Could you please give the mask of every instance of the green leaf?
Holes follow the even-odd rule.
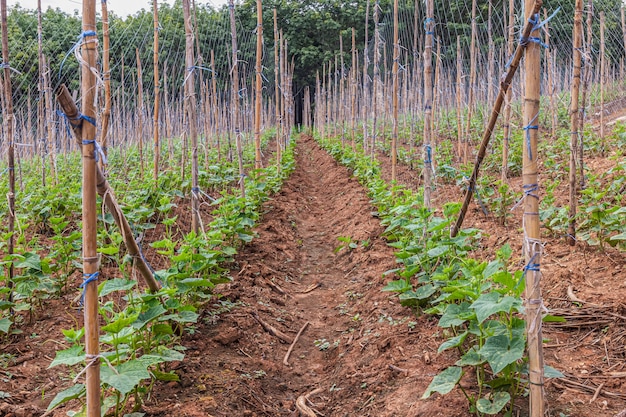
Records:
[[[139,315],[135,314],[127,318],[123,312],[116,320],[102,327],[102,330],[106,332],[116,334],[126,328],[137,320],[138,316]]]
[[[462,375],[462,367],[451,366],[446,369],[434,377],[432,381],[425,392],[421,398],[424,399],[429,398],[432,393],[437,392],[444,395],[450,392],[460,380]]]
[[[547,315],[542,318],[542,319],[543,322],[548,323],[553,322],[560,323],[564,323],[568,321],[563,317],[561,316]]]
[[[475,310],[477,319],[480,324],[490,316],[500,312],[510,313],[514,306],[519,305],[521,308],[521,300],[510,296],[501,297],[499,293],[495,292],[483,294],[469,307]]]
[[[162,381],[170,382],[171,381],[176,381],[176,382],[180,381],[180,377],[174,371],[168,372],[163,372],[156,370],[152,371],[152,372],[157,380]]]
[[[460,346],[465,340],[469,333],[470,332],[466,331],[461,334],[451,338],[446,341],[439,346],[438,353],[439,353],[447,349]]]
[[[23,259],[19,260],[15,262],[15,267],[20,268],[24,268],[33,269],[37,271],[41,271],[41,257],[36,253],[28,252],[23,254]]]
[[[49,365],[48,369],[60,365],[66,365],[71,366],[83,362],[85,359],[85,354],[84,350],[82,346],[74,346],[68,349],[56,352],[55,358]]]
[[[442,256],[448,252],[450,248],[449,246],[445,245],[441,245],[429,250],[427,253],[428,256],[432,258],[437,258]]]
[[[458,304],[449,304],[439,322],[439,326],[443,328],[447,328],[455,326],[459,326],[464,323],[470,318],[472,314],[469,308],[469,303],[465,302]]]
[[[107,247],[102,247],[97,249],[97,252],[107,255],[115,255],[119,253],[119,247],[117,246],[109,246]]]
[[[489,278],[497,272],[503,267],[503,263],[498,260],[494,260],[496,261],[493,261],[488,264],[483,272],[483,278],[487,279]]]
[[[509,402],[512,398],[508,392],[496,392],[493,396],[492,401],[485,398],[480,399],[476,402],[476,406],[479,411],[486,414],[496,414],[500,412]]]
[[[117,279],[107,280],[100,284],[99,292],[99,296],[103,297],[115,291],[126,291],[130,290],[136,286],[136,281],[124,279],[116,278]]]
[[[395,280],[387,283],[388,284],[384,287],[383,287],[382,291],[397,292],[402,293],[411,290],[411,285],[405,280]]]
[[[563,378],[565,377],[563,373],[556,369],[548,365],[544,365],[544,377],[547,378]]]
[[[122,395],[126,395],[135,389],[142,380],[150,378],[151,376],[147,369],[147,366],[141,360],[131,360],[115,367],[117,373],[112,370],[106,363],[101,366],[101,381],[118,390]]]
[[[11,325],[12,325],[12,321],[10,319],[6,318],[2,318],[1,320],[0,318],[0,332],[7,333],[8,333]]]
[[[485,359],[481,357],[477,350],[478,346],[474,346],[468,350],[454,365],[461,366],[477,366],[484,363]]]
[[[168,311],[160,304],[150,307],[147,311],[141,313],[137,318],[133,325],[136,329],[140,329],[150,322],[154,320],[161,315]]]
[[[182,361],[184,358],[184,354],[178,351],[171,349],[166,348],[162,348],[157,352],[155,352],[141,356],[138,360],[145,364],[147,366],[153,365],[159,363],[165,362]]]
[[[626,232],[624,232],[617,235],[611,237],[610,239],[611,241],[626,240]]]
[[[58,393],[50,403],[47,409],[49,411],[62,404],[69,401],[74,399],[79,398],[85,394],[86,390],[84,384],[78,384],[69,388]]]
[[[525,345],[525,340],[521,337],[515,337],[511,339],[506,335],[496,335],[488,338],[483,346],[479,351],[480,355],[484,357],[488,362],[494,374],[496,374],[503,370],[505,367],[515,362],[523,357]]]

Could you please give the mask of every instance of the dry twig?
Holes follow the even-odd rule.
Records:
[[[286,366],[289,366],[289,357],[295,345],[306,328],[310,323],[306,322],[299,331],[296,336],[294,340],[290,346],[283,360],[283,364]]]

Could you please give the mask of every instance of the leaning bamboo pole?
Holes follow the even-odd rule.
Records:
[[[394,29],[393,27],[394,39],[393,66],[392,70],[393,88],[392,98],[393,102],[393,128],[391,149],[392,169],[392,181],[397,181],[397,152],[398,130],[398,105],[399,83],[399,66],[400,52],[399,37],[398,6],[398,0],[394,0],[394,9],[393,13]]]
[[[8,145],[7,153],[8,167],[9,191],[7,195],[8,209],[8,231],[7,254],[9,257],[13,255],[15,239],[14,235],[15,223],[15,171],[14,130],[14,121],[12,91],[10,62],[8,41],[7,10],[6,0],[1,0],[2,48],[2,65],[4,82],[3,85],[5,113],[4,111],[5,122],[4,120],[6,138]],[[9,301],[12,302],[12,295],[14,271],[13,262],[10,262],[6,269],[7,273],[7,286],[9,289]]]
[[[197,235],[200,231],[199,196],[200,198],[198,179],[198,139],[196,119],[196,94],[194,74],[195,67],[194,60],[194,39],[189,0],[183,0],[183,10],[186,38],[185,49],[185,66],[187,70],[187,75],[185,79],[184,86],[185,99],[184,102],[186,110],[188,133],[188,137],[191,143],[192,157],[192,190],[191,199],[192,221],[192,231]]]
[[[524,51],[530,42],[529,38],[532,31],[535,26],[533,22],[528,21],[523,29],[521,38],[523,41],[519,43],[511,60],[508,71],[505,76],[501,79],[499,92],[493,107],[488,126],[486,127],[476,159],[473,171],[469,179],[468,187],[463,204],[456,222],[451,229],[451,236],[455,237],[458,233],[461,227],[473,196],[481,165],[485,157],[488,145],[503,104],[505,96],[510,87],[513,77],[519,68],[521,59],[524,54]],[[542,6],[542,0],[535,0],[534,7],[530,9],[534,16]]]
[[[529,417],[543,417],[545,405],[544,396],[544,371],[542,325],[543,304],[541,292],[541,273],[540,268],[542,253],[542,243],[540,239],[539,205],[538,152],[537,146],[539,138],[538,119],[540,109],[541,61],[541,45],[536,42],[526,41],[525,72],[524,122],[525,137],[523,151],[522,177],[525,196],[523,203],[524,210],[523,219],[524,238],[523,245],[526,264],[526,285],[525,298],[527,345],[529,361]],[[534,9],[541,0],[525,0],[526,19],[537,24],[539,20],[538,8]],[[538,28],[534,27],[531,35],[534,39],[541,35]]]
[[[569,213],[568,242],[570,246],[575,246],[576,226],[577,193],[576,178],[576,154],[579,130],[579,93],[581,81],[582,50],[582,39],[583,25],[582,21],[583,5],[583,0],[576,0],[575,9],[573,35],[573,70],[571,90],[570,124],[571,128],[569,170]]]
[[[255,104],[255,168],[258,169],[262,168],[261,149],[261,115],[262,93],[262,66],[263,44],[263,27],[262,4],[262,0],[257,0],[257,33],[256,56],[256,83],[255,87],[256,91]]]
[[[96,197],[98,146],[96,140],[96,128],[95,123],[84,123],[82,127],[82,216],[83,238],[83,273],[85,336],[85,348],[87,365],[86,372],[86,405],[87,417],[95,417],[100,416],[100,380],[98,295],[97,293],[99,269],[97,247],[97,206]],[[94,100],[96,87],[96,76],[93,70],[96,66],[97,43],[96,26],[96,0],[83,0],[83,7],[81,43],[81,56],[82,60],[81,71],[82,116],[95,120],[96,112]]]
[[[238,47],[236,29],[235,13],[234,0],[229,0],[229,11],[231,30],[232,64],[232,68],[231,72],[232,78],[232,91],[231,93],[232,101],[231,105],[232,109],[232,126],[234,129],[237,153],[240,179],[239,183],[242,195],[245,199],[245,173],[244,173],[240,124],[239,99],[239,73],[238,68],[239,64],[238,55]]]
[[[101,144],[104,156],[107,157],[108,147],[108,135],[111,112],[111,82],[110,59],[110,43],[109,22],[107,2],[108,1],[104,0],[101,3],[102,19],[103,41],[102,68],[102,73],[104,85],[105,100],[104,107],[101,118],[100,138],[99,143]],[[99,163],[105,173],[106,171],[106,158],[100,158]]]
[[[433,81],[432,79],[433,75],[432,61],[435,23],[434,20],[434,4],[433,0],[427,0],[426,5],[426,19],[424,23],[425,32],[424,53],[424,121],[423,136],[424,158],[424,169],[423,173],[424,179],[424,205],[426,209],[431,209],[432,177],[432,147],[431,143],[432,135],[432,123]]]
[[[153,127],[153,148],[154,153],[153,158],[153,178],[155,182],[155,186],[157,186],[158,182],[160,155],[159,121],[159,100],[160,96],[159,81],[159,29],[158,6],[158,0],[153,0],[153,28],[154,32],[153,39],[153,58],[154,92]]]

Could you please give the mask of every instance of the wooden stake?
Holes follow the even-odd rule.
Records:
[[[484,132],[472,174],[469,180],[468,189],[465,195],[465,199],[457,220],[451,231],[451,236],[455,237],[458,233],[461,227],[473,196],[474,191],[481,165],[486,153],[488,145],[503,104],[505,95],[509,88],[512,80],[519,67],[520,62],[526,47],[530,42],[520,42],[517,47],[514,55],[509,66],[509,70],[501,81],[500,89],[493,108],[488,125]],[[534,26],[532,22],[527,22],[522,33],[522,39],[528,39]],[[532,15],[536,14],[542,5],[542,0],[535,0],[534,7],[529,10],[533,11]]]
[[[568,242],[570,246],[574,246],[576,242],[575,238],[576,234],[576,220],[575,220],[577,205],[576,172],[576,156],[579,128],[579,93],[581,80],[582,50],[582,39],[583,25],[582,20],[583,4],[583,0],[576,0],[575,9],[573,35],[573,70],[571,90],[570,124],[571,128],[570,146],[569,195],[569,213]]]
[[[394,10],[393,14],[394,24],[394,42],[393,65],[392,71],[393,85],[393,91],[392,95],[393,105],[393,128],[391,149],[392,169],[392,182],[397,181],[397,152],[398,130],[398,105],[399,83],[399,68],[400,50],[399,39],[398,8],[398,0],[394,0]]]
[[[262,5],[262,0],[257,0],[257,24],[256,75],[256,88],[255,111],[255,168],[258,169],[262,168],[261,151],[261,115],[262,93],[262,66],[263,44],[263,28]]]
[[[187,73],[184,84],[186,113],[189,136],[191,142],[192,158],[192,196],[191,200],[192,220],[192,231],[197,235],[200,231],[200,224],[199,201],[200,193],[198,179],[198,144],[196,118],[196,105],[197,107],[194,73],[195,68],[194,55],[194,39],[189,0],[183,0],[183,11],[185,24],[186,44],[186,60],[185,62]]]
[[[44,138],[46,126],[45,120],[47,119],[44,101],[44,96],[50,92],[44,89],[45,67],[45,58],[43,54],[43,38],[42,21],[41,0],[37,0],[38,36],[38,62],[39,70],[38,87],[39,91],[38,112],[39,115],[38,120],[37,135],[33,143],[34,145],[34,153],[38,156],[40,149],[37,142],[41,139]],[[45,187],[46,183],[45,146],[42,143],[41,152],[41,164],[42,186]]]
[[[432,120],[433,84],[432,53],[434,38],[434,30],[435,26],[434,17],[434,5],[433,0],[427,0],[426,5],[426,19],[424,25],[425,30],[424,61],[424,124],[423,135],[424,157],[424,208],[431,209],[432,176],[432,147],[431,143],[432,133]]]
[[[544,388],[544,371],[542,325],[543,304],[541,292],[541,273],[540,268],[542,253],[542,244],[540,238],[539,206],[538,153],[537,145],[539,137],[538,125],[540,104],[541,65],[541,46],[535,42],[527,42],[525,62],[525,72],[524,125],[523,164],[522,173],[525,196],[523,202],[524,209],[523,220],[524,238],[523,245],[526,262],[526,290],[525,295],[527,346],[529,361],[529,403],[530,417],[543,417],[545,413]],[[525,21],[539,22],[539,10],[536,6],[542,0],[525,0]],[[539,30],[533,30],[531,37],[540,37]]]
[[[377,0],[374,9],[374,21],[375,25],[374,44],[375,42],[374,51],[374,64],[373,97],[372,104],[373,116],[372,139],[371,154],[371,158],[374,159],[378,130],[377,124],[379,108],[378,98],[379,94],[380,76],[380,54],[381,41],[379,25],[379,17],[380,7],[379,0]]]
[[[234,0],[229,0],[229,12],[231,28],[232,65],[232,93],[233,123],[237,152],[239,168],[240,179],[239,183],[242,195],[245,199],[245,174],[243,164],[242,146],[240,126],[241,126],[239,110],[239,73],[238,68],[239,64],[238,59],[238,46],[236,30],[236,26],[234,4]]]
[[[579,165],[580,189],[585,189],[584,150],[584,126],[586,115],[587,95],[592,73],[592,62],[591,49],[593,32],[592,31],[593,9],[593,0],[588,0],[588,6],[586,24],[586,40],[584,43],[584,52],[585,62],[581,101],[579,123],[579,144],[578,153]]]
[[[10,256],[14,254],[15,207],[15,171],[14,130],[14,122],[12,90],[10,60],[8,42],[7,11],[6,0],[0,0],[2,32],[2,49],[3,75],[4,104],[6,107],[4,114],[5,119],[4,123],[6,130],[6,139],[8,143],[7,156],[8,154],[8,167],[9,189],[7,196],[9,213],[8,214],[8,230],[7,255]],[[13,290],[14,267],[12,261],[6,269],[7,273],[7,286],[10,290],[9,295],[9,302],[13,300],[12,288]]]
[[[469,156],[469,145],[471,142],[471,124],[473,115],[474,99],[474,90],[476,82],[476,76],[477,54],[476,48],[477,28],[476,16],[477,12],[477,0],[473,0],[472,5],[471,41],[470,46],[470,76],[468,93],[466,129],[465,130],[466,136],[463,149],[463,163],[467,163]]]
[[[553,56],[556,56],[556,52],[551,50],[550,45],[551,40],[548,23],[544,24],[545,32],[545,43],[547,46],[544,54],[546,65],[548,89],[547,89],[550,103],[551,125],[551,138],[556,139],[556,133],[558,121],[556,88],[554,82],[554,60]],[[547,12],[544,8],[544,18],[547,18]]]
[[[106,157],[108,153],[108,135],[112,103],[111,102],[111,84],[110,61],[110,45],[109,22],[107,0],[101,1],[102,18],[103,40],[103,46],[102,65],[104,86],[105,100],[104,108],[102,113],[101,122],[100,138],[99,142],[101,145],[103,153]],[[101,158],[98,162],[103,171],[106,172],[106,158]]]
[[[456,101],[457,123],[457,150],[458,160],[462,162],[463,146],[464,138],[462,120],[464,105],[462,99],[463,85],[462,64],[462,57],[460,36],[457,36],[456,67]]]
[[[214,132],[216,139],[217,150],[218,156],[218,161],[221,161],[221,146],[220,133],[221,133],[219,128],[220,124],[219,115],[218,99],[217,90],[217,75],[215,69],[215,62],[214,51],[215,50],[211,49],[210,60],[211,70],[212,78],[211,76],[212,88],[212,102],[213,112]]]
[[[603,140],[605,136],[604,107],[605,85],[606,64],[605,43],[605,15],[603,10],[600,13],[600,75],[599,79],[600,87],[600,138]]]
[[[275,113],[277,134],[276,135],[276,159],[277,169],[281,170],[281,141],[282,133],[281,106],[280,81],[279,46],[278,44],[279,40],[277,18],[277,11],[274,7],[273,13],[274,23],[274,64],[275,86]]]
[[[159,81],[159,30],[158,7],[158,0],[153,0],[153,28],[154,32],[153,41],[153,62],[154,84],[153,134],[153,144],[154,148],[153,165],[153,178],[155,182],[155,186],[158,186],[159,165],[160,159],[160,153],[159,120],[159,100],[160,96]]]
[[[351,145],[353,150],[356,151],[356,145],[355,141],[356,131],[356,108],[357,100],[356,102],[357,90],[357,70],[358,66],[357,63],[356,40],[356,32],[354,26],[352,29],[352,47],[351,54],[352,52],[351,73],[351,88],[350,92],[351,100]]]
[[[504,112],[503,141],[502,146],[502,155],[501,180],[503,184],[506,182],[508,175],[508,157],[511,133],[511,125],[510,127],[512,108],[512,90],[507,88]],[[509,0],[509,11],[507,49],[506,54],[507,58],[513,55],[514,47],[515,27],[514,0]]]
[[[363,83],[362,88],[363,92],[362,103],[362,114],[361,114],[363,126],[363,145],[365,151],[370,144],[368,136],[368,118],[370,109],[369,104],[370,97],[369,94],[369,62],[368,48],[369,40],[369,26],[370,0],[367,0],[366,4],[365,27],[365,37],[363,51]]]
[[[85,343],[86,360],[87,364],[86,375],[86,405],[87,417],[100,417],[100,381],[99,336],[98,295],[97,294],[99,267],[97,248],[97,227],[96,178],[97,166],[96,125],[89,123],[83,123],[82,130],[82,159],[83,163],[82,186],[83,260]],[[82,112],[84,116],[95,120],[96,112],[94,102],[96,86],[96,77],[92,70],[96,65],[97,44],[96,27],[96,0],[83,0],[83,9],[81,42],[80,51],[83,62],[81,66],[81,78]]]

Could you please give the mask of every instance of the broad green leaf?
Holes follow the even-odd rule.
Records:
[[[139,315],[135,314],[127,318],[124,313],[114,321],[102,327],[102,330],[106,332],[116,334],[129,326],[136,321]]]
[[[624,232],[617,235],[611,237],[610,239],[611,241],[626,240],[626,232]]]
[[[542,318],[543,323],[544,322],[547,323],[551,322],[564,323],[568,321],[563,317],[561,316],[547,315]]]
[[[7,333],[8,333],[11,325],[12,325],[12,321],[10,319],[6,318],[2,318],[1,320],[0,318],[0,332]]]
[[[86,390],[84,384],[78,384],[69,388],[58,393],[50,403],[47,409],[49,411],[62,404],[69,401],[74,399],[79,398],[85,394]]]
[[[100,284],[99,293],[101,297],[105,296],[115,291],[126,291],[130,290],[136,286],[136,281],[124,279],[116,278],[117,279],[107,280]]]
[[[167,311],[160,303],[150,308],[146,311],[141,313],[137,318],[133,325],[136,329],[140,329],[144,327],[148,323],[154,320],[158,317],[163,314]]]
[[[152,372],[157,380],[169,382],[170,381],[180,381],[180,377],[174,371],[168,372],[162,372],[157,370],[153,370]]]
[[[493,396],[492,400],[484,398],[479,399],[476,404],[477,409],[481,412],[487,414],[497,414],[508,404],[511,399],[509,392],[496,392]]]
[[[436,258],[440,257],[445,254],[450,250],[450,247],[446,245],[441,245],[434,248],[430,249],[427,253],[428,256],[432,258]]]
[[[3,300],[0,300],[0,310],[6,310],[16,305],[15,304],[15,303]]]
[[[56,352],[55,359],[51,363],[47,369],[60,365],[66,365],[71,366],[83,362],[85,359],[85,354],[84,350],[82,346],[74,346],[68,349]]]
[[[461,378],[462,374],[462,367],[451,366],[446,369],[434,377],[432,381],[425,392],[421,398],[424,399],[429,398],[432,393],[437,392],[443,395],[449,393],[455,386]]]
[[[151,376],[147,369],[147,366],[141,360],[131,360],[115,367],[117,373],[115,372],[106,364],[101,365],[101,381],[116,389],[123,395],[125,395],[134,390],[142,380],[150,378]]]
[[[556,369],[548,365],[544,365],[544,377],[547,378],[563,378],[565,377],[563,373]]]
[[[494,374],[497,374],[507,366],[515,362],[523,357],[525,345],[525,340],[521,337],[515,337],[511,340],[507,335],[497,335],[488,338],[483,346],[479,351],[480,355],[484,357],[488,362]]]
[[[451,338],[446,341],[439,346],[438,353],[439,353],[447,349],[460,346],[465,340],[469,333],[470,332],[466,331],[461,334]]]
[[[512,309],[518,305],[521,307],[521,300],[508,296],[501,297],[499,293],[495,292],[483,294],[470,306],[475,310],[478,322],[481,323],[492,315],[501,312],[510,313]]]
[[[26,268],[33,269],[37,271],[41,271],[41,260],[40,256],[36,253],[27,252],[23,254],[23,259],[15,261],[15,267],[20,268]]]
[[[483,272],[483,278],[487,279],[489,278],[501,269],[503,266],[502,262],[498,260],[494,260],[488,264]]]
[[[115,255],[119,253],[119,247],[117,246],[109,246],[107,247],[102,247],[97,249],[97,252],[107,255]]]
[[[478,346],[474,346],[468,350],[454,365],[461,366],[476,366],[481,364],[485,362],[485,359],[481,357],[477,350]]]
[[[395,280],[387,283],[388,284],[384,287],[383,287],[382,291],[397,292],[402,293],[411,290],[411,285],[405,280]]]
[[[166,348],[162,348],[157,352],[155,352],[141,356],[138,360],[148,366],[164,362],[182,361],[184,358],[184,354],[178,351],[171,349]]]
[[[471,317],[472,313],[469,309],[469,303],[465,302],[458,304],[449,304],[445,311],[444,315],[440,319],[439,326],[443,328],[448,328],[454,326],[459,326],[467,321]]]

